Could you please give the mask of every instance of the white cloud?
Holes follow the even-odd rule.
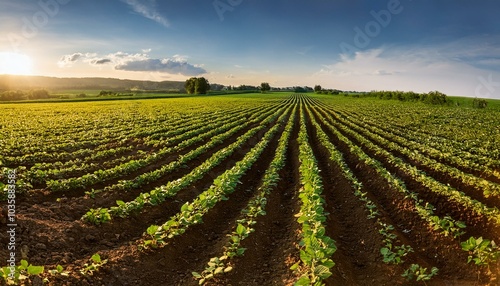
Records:
[[[65,55],[61,57],[61,58],[58,62],[58,66],[61,67],[70,67],[81,58],[87,58],[95,56],[95,54],[87,53],[81,53],[77,52],[79,53],[74,53],[69,55]]]
[[[121,0],[131,6],[134,11],[144,17],[154,21],[164,26],[165,27],[169,27],[170,25],[169,21],[159,13],[156,9],[156,0]]]
[[[177,55],[173,55],[172,58],[177,61],[183,62],[187,61],[187,60],[189,57],[185,55],[181,55],[175,54]]]
[[[191,76],[203,74],[208,72],[201,65],[191,64],[187,62],[188,56],[180,55],[175,55],[170,58],[150,58],[147,53],[141,53],[131,54],[119,51],[119,52],[101,56],[91,53],[75,53],[62,56],[59,62],[59,67],[70,67],[75,63],[80,60],[93,66],[101,66],[107,64],[112,65],[116,71],[117,70],[140,72],[158,72],[166,74],[178,74],[186,76]]]
[[[154,71],[163,72],[171,74],[179,74],[187,76],[194,76],[206,73],[207,72],[203,68],[192,65],[186,62],[180,61],[175,60],[177,59],[146,59],[144,60],[129,61],[123,64],[115,66],[115,69],[119,70],[132,71]]]
[[[90,63],[94,65],[101,65],[109,63],[113,62],[111,61],[113,60],[105,58],[103,59],[97,59],[91,60],[91,62]]]
[[[330,65],[324,65],[322,69],[309,77],[310,84],[321,84],[325,86],[347,90],[411,90],[417,92],[427,92],[435,89],[450,95],[463,96],[476,96],[477,87],[481,84],[477,77],[487,78],[490,74],[498,82],[500,78],[500,72],[483,69],[478,66],[480,62],[473,59],[479,57],[483,58],[485,53],[473,53],[463,45],[451,50],[451,44],[429,47],[386,47],[358,52],[352,57],[341,55],[339,61]],[[497,92],[500,97],[500,86]]]

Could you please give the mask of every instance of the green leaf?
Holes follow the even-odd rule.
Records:
[[[310,279],[306,276],[302,276],[301,278],[294,283],[294,286],[309,286],[311,283]]]
[[[298,270],[298,268],[300,264],[300,262],[298,262],[296,263],[290,267],[290,270],[295,271],[297,268]]]
[[[332,274],[329,269],[329,268],[322,265],[319,265],[315,267],[314,271],[315,275],[320,277],[321,279],[325,279],[331,276]]]
[[[96,263],[100,263],[101,262],[101,258],[99,254],[95,253],[97,254],[92,255],[91,259]]]
[[[385,248],[381,248],[380,251],[380,253],[384,256],[388,255],[390,252],[390,250],[389,249],[384,247]]]
[[[56,269],[58,273],[60,273],[64,270],[63,266],[59,265],[58,264]]]
[[[238,248],[236,254],[238,256],[242,256],[246,250],[246,248]]]
[[[246,229],[242,224],[238,224],[237,228],[236,229],[237,234],[241,236],[243,236],[246,230]]]
[[[181,210],[183,212],[185,212],[189,210],[189,203],[184,203],[186,204],[182,205]]]
[[[27,269],[28,265],[29,265],[27,261],[23,259],[22,261],[21,259],[21,265],[22,269]]]
[[[28,265],[27,271],[29,275],[38,275],[44,272],[44,267],[42,266],[36,266],[30,265],[29,267]]]
[[[328,259],[327,260],[322,262],[322,265],[329,268],[331,268],[336,264],[332,261],[334,260]]]
[[[192,272],[192,276],[197,279],[198,279],[202,278],[202,274],[201,276],[198,272]]]
[[[307,265],[309,265],[312,259],[311,255],[302,250],[300,250],[300,259]]]
[[[148,227],[147,230],[147,234],[151,236],[154,236],[156,233],[158,229],[158,226],[154,225],[152,225]]]
[[[308,217],[305,215],[300,216],[297,220],[297,222],[302,224],[303,223],[308,220]]]
[[[218,274],[223,273],[224,269],[224,267],[218,267],[214,272],[214,274]]]

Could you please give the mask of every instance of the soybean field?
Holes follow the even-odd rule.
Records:
[[[0,104],[1,220],[8,230],[0,232],[3,284],[27,285],[500,285],[500,115],[499,111],[451,106],[442,107],[403,102],[329,95],[271,93],[120,101]],[[16,266],[9,267],[8,260],[13,254]]]

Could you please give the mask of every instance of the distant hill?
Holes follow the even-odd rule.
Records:
[[[184,82],[176,81],[164,81],[160,82],[133,80],[126,80],[111,78],[62,78],[38,76],[0,75],[0,91],[13,90],[46,89],[51,91],[64,90],[128,90],[132,89],[145,90],[184,90]]]

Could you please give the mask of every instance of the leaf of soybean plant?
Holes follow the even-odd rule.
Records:
[[[297,222],[302,224],[303,223],[309,219],[306,215],[303,215],[298,218]]]
[[[312,259],[311,255],[302,250],[300,250],[300,259],[307,265],[309,265]]]
[[[28,263],[27,261],[23,259],[22,261],[21,259],[21,262],[20,269],[27,269],[28,267]]]
[[[293,284],[295,285],[293,286],[309,286],[311,282],[310,280],[307,276],[303,276]]]
[[[39,274],[43,273],[44,269],[44,266],[36,266],[30,265],[27,269],[28,274],[33,275],[39,275]]]
[[[218,267],[214,272],[214,274],[218,274],[223,273],[224,269],[224,267]]]
[[[91,259],[96,263],[100,263],[101,262],[101,258],[99,254],[95,253],[97,254],[92,255]]]
[[[151,225],[151,226],[147,228],[147,234],[151,236],[154,236],[157,231],[159,227],[156,225]]]
[[[189,210],[189,204],[187,201],[183,206],[182,204],[181,211],[184,212],[185,212]]]
[[[322,265],[329,268],[332,268],[335,264],[332,259],[324,259],[326,260],[322,261]]]
[[[192,276],[195,278],[200,279],[198,278],[202,278],[202,276],[197,272],[192,272]]]
[[[238,248],[236,253],[238,257],[239,256],[242,256],[246,250],[246,248]]]
[[[385,248],[381,248],[380,251],[380,253],[385,256],[390,252],[389,249],[384,247]]]
[[[236,229],[237,234],[241,236],[243,236],[244,232],[245,234],[246,229],[242,224],[238,224],[237,228]]]
[[[295,271],[299,266],[300,262],[298,262],[296,263],[290,267],[290,270]]]
[[[315,275],[320,277],[321,279],[325,279],[331,276],[332,274],[329,269],[329,268],[322,265],[319,265],[315,267],[314,271]]]

